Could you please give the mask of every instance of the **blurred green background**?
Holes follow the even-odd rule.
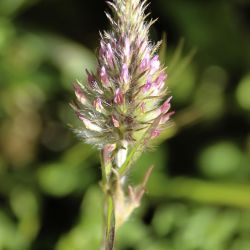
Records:
[[[155,151],[145,153],[127,179],[130,184],[138,184],[151,162],[155,167],[143,204],[118,232],[117,249],[122,250],[250,250],[250,136],[249,132],[250,118],[250,1],[244,0],[180,1],[153,0],[149,8],[154,18],[159,17],[159,21],[152,27],[151,38],[155,41],[161,39],[163,32],[167,33],[167,52],[162,57],[168,66],[169,88],[173,96],[174,122],[167,132],[157,140],[158,145]],[[107,9],[105,2],[101,0],[84,1],[76,0],[0,0],[0,194],[0,250],[98,250],[101,237],[101,220],[102,196],[98,183],[100,176],[98,153],[74,137],[69,125],[79,126],[78,122],[68,104],[74,97],[71,83],[76,79],[85,80],[84,68],[95,69],[95,53],[99,40],[98,31],[109,27],[103,11]]]

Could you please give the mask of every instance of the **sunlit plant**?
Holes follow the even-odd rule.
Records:
[[[105,217],[105,232],[102,249],[108,250],[113,249],[116,229],[122,225],[129,217],[135,208],[139,206],[145,190],[145,186],[152,169],[151,166],[146,174],[143,183],[136,187],[126,186],[126,177],[135,161],[150,144],[153,139],[159,135],[166,125],[170,117],[170,103],[171,97],[167,97],[167,88],[165,83],[167,78],[166,69],[161,64],[157,53],[160,43],[154,44],[148,38],[149,29],[155,20],[147,21],[145,11],[148,5],[147,1],[133,0],[113,0],[108,3],[112,11],[112,15],[106,14],[110,22],[111,27],[110,31],[104,31],[101,35],[100,47],[97,58],[98,66],[95,73],[86,70],[88,81],[83,84],[77,81],[74,85],[77,102],[71,104],[77,116],[82,122],[81,128],[75,130],[78,136],[87,143],[95,146],[101,153],[102,186],[105,197],[104,213]]]

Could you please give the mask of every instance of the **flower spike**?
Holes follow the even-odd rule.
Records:
[[[171,105],[169,99],[163,103],[163,100],[167,89],[165,85],[167,77],[164,66],[160,64],[157,48],[148,38],[149,29],[153,22],[152,20],[147,23],[145,11],[147,7],[147,1],[133,0],[113,0],[107,2],[113,12],[107,15],[110,21],[111,29],[102,33],[98,58],[97,74],[93,74],[87,71],[88,83],[89,86],[82,88],[85,84],[79,85],[75,85],[75,92],[78,100],[82,105],[91,104],[88,109],[79,108],[78,112],[82,117],[86,117],[84,121],[85,126],[80,128],[82,139],[88,142],[95,142],[95,146],[101,149],[105,147],[106,143],[111,144],[116,144],[119,148],[119,141],[125,141],[128,145],[128,149],[132,148],[136,141],[151,125],[160,114],[164,112],[164,117],[155,130],[153,138],[163,130],[164,125],[163,121],[167,121],[169,117],[168,113]],[[94,127],[96,139],[87,140],[94,135],[87,130],[93,131]],[[96,129],[96,126],[101,129]]]

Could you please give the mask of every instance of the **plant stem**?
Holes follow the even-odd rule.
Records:
[[[106,167],[102,155],[101,157],[102,177],[102,184],[105,198],[104,201],[104,229],[103,242],[101,248],[101,250],[112,250],[114,249],[115,235],[115,215],[114,204],[111,190],[110,189],[110,179],[106,170]]]
[[[106,194],[105,205],[105,226],[104,245],[104,249],[107,250],[112,250],[114,249],[115,233],[115,217],[113,200],[111,195],[110,194]]]

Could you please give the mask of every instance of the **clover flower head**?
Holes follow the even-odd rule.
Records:
[[[145,144],[152,139],[158,136],[166,125],[170,117],[170,106],[171,97],[166,98],[167,90],[166,84],[167,76],[164,66],[161,65],[157,51],[159,44],[153,44],[149,39],[149,29],[155,20],[146,21],[147,15],[145,11],[147,7],[147,1],[133,0],[113,0],[107,2],[111,9],[112,14],[106,14],[110,22],[111,28],[109,31],[104,31],[101,35],[100,47],[98,52],[98,65],[95,73],[86,71],[87,77],[87,82],[83,84],[76,82],[74,86],[77,102],[71,105],[78,117],[83,123],[81,128],[76,130],[77,134],[87,143],[94,145],[100,149],[105,150],[105,154],[107,159],[115,148],[118,152],[116,158],[117,166],[119,166],[125,161],[126,151],[134,145],[147,131],[148,135]]]

